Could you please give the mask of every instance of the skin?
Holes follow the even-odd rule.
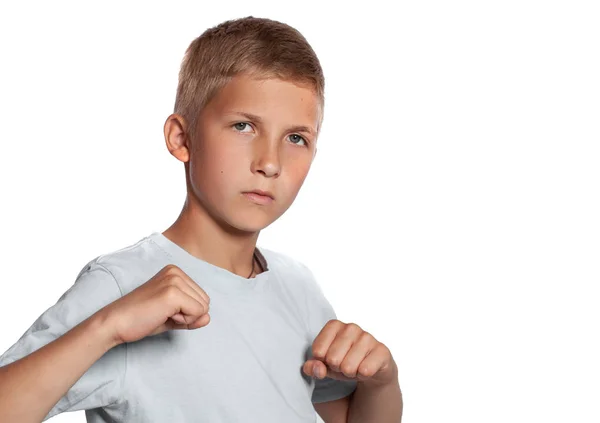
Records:
[[[252,268],[252,258],[259,232],[281,216],[293,203],[308,173],[317,151],[318,99],[311,87],[277,79],[260,79],[244,74],[236,75],[204,108],[199,115],[194,140],[189,137],[185,119],[177,114],[170,115],[165,122],[164,131],[167,148],[172,155],[186,165],[187,198],[179,217],[163,234],[195,256],[244,277],[248,276]],[[271,191],[275,198],[271,204],[261,205],[248,200],[241,192],[255,190]],[[311,132],[290,130],[294,125],[310,128]],[[234,111],[256,115],[261,120],[251,119]]]
[[[346,381],[357,381],[357,388],[351,395],[332,401],[314,404],[315,409],[326,423],[391,422],[400,423],[403,409],[402,396],[398,379],[398,368],[389,348],[355,323],[345,323],[336,319],[329,320],[314,340],[312,346],[313,358],[306,361],[302,369],[305,374],[316,379],[329,378]]]
[[[351,380],[363,382],[369,385],[383,385],[394,382],[398,376],[398,370],[390,351],[384,344],[376,340],[374,336],[354,323],[344,323],[335,319],[329,321],[322,329],[313,342],[312,349],[314,358],[306,361],[302,370],[308,375],[322,380],[325,376],[339,380]]]

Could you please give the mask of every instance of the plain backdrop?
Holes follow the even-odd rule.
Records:
[[[600,422],[599,284],[600,280],[600,34],[596,1],[515,1],[490,2],[464,1],[332,2],[8,2],[0,7],[0,167],[1,205],[0,351],[5,352],[73,283],[78,272],[91,258],[128,246],[152,232],[165,230],[177,217],[185,199],[184,168],[165,148],[162,124],[173,109],[180,60],[191,39],[224,20],[251,15],[284,21],[303,33],[319,57],[326,76],[325,118],[317,157],[297,200],[284,216],[262,232],[258,244],[290,255],[310,266],[341,321],[357,323],[390,348],[397,363],[405,403],[404,422]],[[85,422],[82,411],[55,416],[54,422]]]

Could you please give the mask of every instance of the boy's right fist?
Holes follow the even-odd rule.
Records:
[[[207,325],[210,321],[209,308],[210,299],[204,290],[199,287],[192,279],[177,266],[170,264],[161,269],[155,276],[126,295],[106,306],[101,310],[117,345],[126,342],[133,342],[148,336],[155,335],[171,329],[196,329]]]

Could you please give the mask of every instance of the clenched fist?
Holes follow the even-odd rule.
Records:
[[[106,322],[113,336],[116,345],[127,342],[132,342],[173,329],[196,329],[207,325],[210,321],[209,308],[210,299],[204,290],[177,266],[170,264],[160,270],[155,276],[126,295],[106,306],[101,311],[106,317]]]

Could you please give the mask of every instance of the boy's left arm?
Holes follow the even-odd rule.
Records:
[[[331,319],[322,329],[312,344],[313,358],[306,361],[303,367],[304,374],[323,380],[325,376],[339,380],[357,380],[357,387],[350,396],[334,401],[314,404],[316,410],[326,423],[364,423],[368,422],[389,423],[401,423],[403,404],[398,378],[398,369],[389,349],[382,343],[378,341],[369,333],[363,330],[355,323],[344,323],[336,319]],[[316,370],[316,377],[312,372]]]

